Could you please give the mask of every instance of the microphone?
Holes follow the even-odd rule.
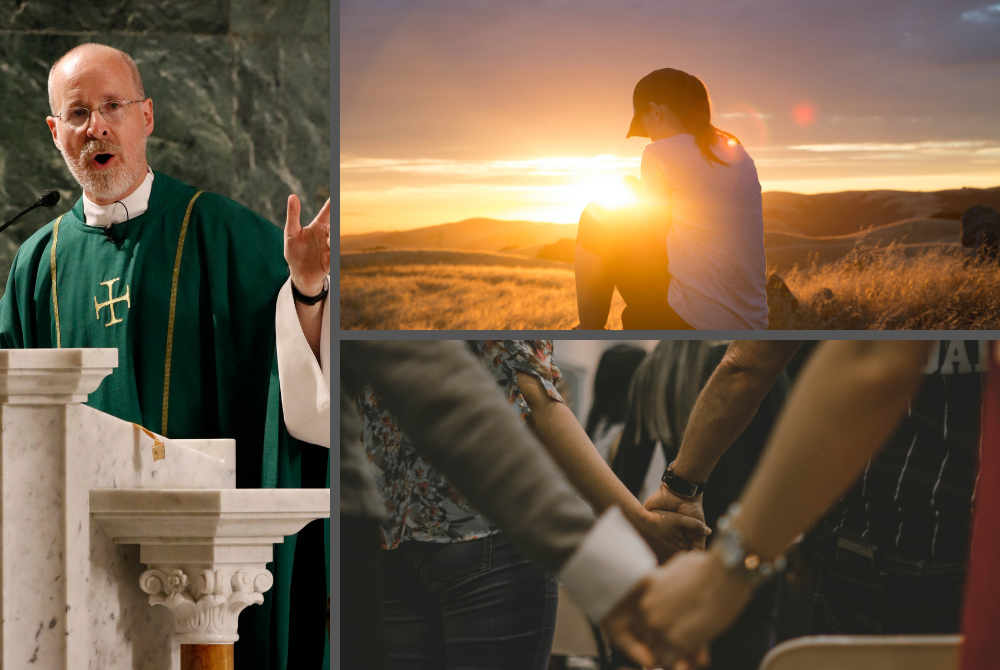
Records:
[[[27,208],[5,223],[0,228],[0,233],[9,226],[26,214],[37,207],[51,207],[58,203],[60,196],[59,192],[54,190],[46,190],[37,201]]]

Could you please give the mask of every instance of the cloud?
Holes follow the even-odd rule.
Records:
[[[927,141],[914,143],[844,143],[789,146],[791,150],[827,153],[840,152],[933,152],[943,150],[960,150],[961,154],[969,150],[989,143],[986,141],[947,141],[941,142]]]
[[[612,155],[599,155],[590,157],[556,157],[516,160],[470,161],[428,158],[400,159],[349,157],[342,156],[340,166],[341,172],[387,172],[462,177],[492,177],[518,175],[538,177],[589,175],[638,169],[641,159],[637,157],[619,157]]]
[[[1000,19],[1000,4],[995,4],[979,10],[966,11],[961,14],[961,19],[979,24],[992,22]]]
[[[717,116],[720,118],[748,118],[767,119],[771,118],[775,115],[771,113],[765,113],[733,112],[720,114]]]

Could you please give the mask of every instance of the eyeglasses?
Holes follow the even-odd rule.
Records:
[[[125,117],[131,104],[144,102],[147,98],[139,100],[110,100],[103,103],[96,109],[107,122],[114,123],[120,122]],[[72,128],[80,128],[89,122],[90,116],[95,109],[91,109],[83,107],[70,107],[54,115]]]

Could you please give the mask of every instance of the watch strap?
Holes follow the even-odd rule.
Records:
[[[329,278],[325,278],[323,290],[318,294],[314,296],[306,296],[299,292],[293,281],[291,284],[292,292],[294,300],[303,304],[311,306],[316,304],[325,299],[329,292]]]
[[[700,483],[694,483],[686,481],[673,473],[671,464],[665,471],[661,480],[673,493],[689,497],[694,497],[704,492],[705,485],[707,484],[707,480]]]

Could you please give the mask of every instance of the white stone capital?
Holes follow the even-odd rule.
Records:
[[[164,605],[174,614],[176,640],[183,644],[209,644],[232,643],[237,640],[238,616],[246,606],[263,603],[263,594],[273,585],[273,575],[262,566],[250,565],[239,567],[230,566],[214,569],[201,569],[197,566],[152,566],[140,576],[140,588],[150,595],[150,605]]]
[[[117,544],[140,544],[139,560],[149,568],[140,576],[140,586],[152,605],[164,605],[174,614],[174,638],[183,644],[227,644],[237,640],[238,614],[249,605],[263,603],[263,594],[273,585],[273,577],[266,567],[273,557],[273,545],[300,531],[309,521],[330,516],[330,489],[251,489],[179,490],[95,489],[90,491],[90,511]]]
[[[113,348],[99,349],[10,349],[0,350],[0,404],[19,405],[63,405],[86,402],[90,393],[97,389],[103,379],[118,366],[118,350]]]

